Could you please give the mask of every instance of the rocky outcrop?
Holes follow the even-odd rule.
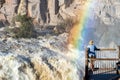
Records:
[[[0,14],[5,15],[6,18],[4,19],[7,20],[10,24],[13,17],[14,16],[17,14],[26,14],[33,18],[34,18],[34,24],[38,24],[42,25],[44,24],[53,25],[57,24],[57,22],[61,21],[61,20],[66,18],[67,17],[74,16],[74,14],[71,8],[69,8],[74,1],[72,0],[50,0],[52,1],[46,0],[5,0],[7,1],[1,0],[5,2],[1,2],[1,5]],[[70,11],[71,9],[71,12],[68,13],[68,9]]]
[[[5,2],[5,0],[0,0],[0,9],[2,7]]]
[[[5,20],[7,20],[10,24],[11,22],[11,20],[14,15],[17,14],[21,13],[22,14],[27,14],[31,17],[34,18],[34,23],[39,24],[47,24],[51,25],[54,24],[52,25],[58,24],[56,23],[64,19],[71,17],[75,18],[78,17],[78,13],[77,12],[82,8],[80,7],[84,6],[85,1],[83,0],[50,0],[52,1],[46,0],[1,0],[0,5],[1,3],[0,14],[5,16]],[[115,18],[119,18],[119,1],[108,0],[106,1],[100,0],[102,1],[98,0],[96,1],[102,4],[100,8],[98,4],[95,9],[95,13],[96,13],[98,17],[103,18],[101,19],[105,24],[109,24],[113,21],[114,21]],[[106,4],[108,5],[105,5]],[[113,18],[114,16],[114,19]]]
[[[16,14],[25,15],[27,14],[27,0],[21,0],[19,4],[18,11],[18,13]]]
[[[80,0],[50,0],[52,1],[46,0],[7,0],[3,3],[0,4],[4,5],[2,7],[1,5],[0,14],[5,15],[6,18],[4,19],[7,20],[10,24],[13,17],[14,16],[17,14],[25,14],[27,13],[30,17],[34,18],[34,24],[39,24],[41,25],[46,24],[51,25],[55,25],[60,21],[67,18],[72,17],[74,17],[78,14],[74,13],[78,10],[77,8],[76,1],[78,5],[80,3],[82,3],[78,1]]]
[[[11,23],[13,16],[17,13],[18,5],[18,0],[5,0],[5,2],[1,8],[0,9],[0,17],[3,17],[1,18],[0,18],[2,21]],[[4,26],[6,26],[5,24]],[[3,27],[3,26],[2,25],[2,27]]]

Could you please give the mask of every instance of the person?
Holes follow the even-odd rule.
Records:
[[[94,45],[94,41],[92,40],[89,41],[89,45],[87,46],[87,49],[88,49],[88,58],[90,58],[90,67],[92,69],[92,71],[94,71],[94,62],[95,60],[91,60],[96,58],[96,53],[95,52],[96,50],[101,50]],[[91,58],[93,58],[91,59]]]

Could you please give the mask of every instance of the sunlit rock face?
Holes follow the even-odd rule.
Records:
[[[86,36],[88,36],[87,42],[92,39],[94,40],[97,45],[104,47],[112,47],[116,45],[120,45],[120,37],[119,39],[120,35],[119,36],[120,32],[120,26],[119,28],[120,20],[120,13],[119,8],[120,10],[119,6],[120,8],[120,2],[119,0],[113,1],[115,0],[96,0],[96,4],[98,4],[94,6],[96,7],[91,8],[92,12],[93,12],[92,16],[89,17],[89,20],[91,20],[91,24],[86,28],[87,33]]]
[[[33,18],[34,18],[37,23],[44,24],[56,24],[56,20],[65,19],[65,18],[74,17],[78,15],[76,12],[79,10],[80,10],[81,5],[85,6],[84,5],[84,2],[85,4],[86,0],[50,0],[52,1],[46,0],[1,0],[0,4],[1,4],[0,12],[1,12],[0,14],[4,14],[4,15],[9,22],[10,22],[10,20],[15,14],[19,14],[19,13],[23,14],[27,14],[26,13]],[[101,17],[101,21],[103,21],[103,23],[108,24],[112,24],[110,23],[115,21],[114,20],[113,18],[118,18],[118,19],[120,18],[119,7],[120,3],[119,0],[113,1],[115,0],[96,0],[96,1],[98,5],[95,6],[94,13],[98,14],[96,15],[100,17]]]

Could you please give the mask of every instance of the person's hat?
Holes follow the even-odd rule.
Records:
[[[91,40],[89,42],[90,45],[94,44],[94,42],[95,41]]]

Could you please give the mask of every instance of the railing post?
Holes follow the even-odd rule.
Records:
[[[120,46],[118,46],[118,57],[120,61]]]
[[[118,68],[120,60],[120,46],[118,46],[118,59],[119,59],[117,63],[116,64],[116,74],[120,74]]]
[[[86,47],[85,54],[85,76],[84,80],[88,80],[88,49]]]

